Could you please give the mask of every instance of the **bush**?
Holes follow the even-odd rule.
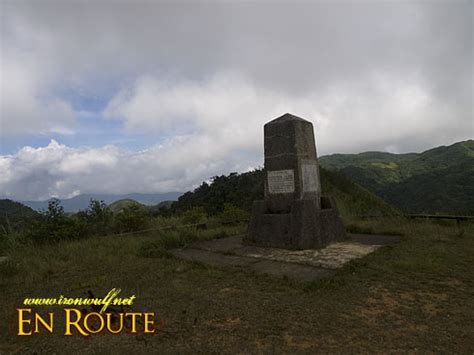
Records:
[[[143,241],[138,250],[138,256],[146,257],[149,258],[153,258],[168,257],[169,255],[168,251],[167,251],[159,241]]]
[[[72,217],[68,217],[65,213],[58,199],[53,199],[48,202],[48,209],[41,212],[39,218],[32,222],[27,233],[28,236],[35,242],[43,243],[44,242],[56,242],[69,239],[77,239],[87,234],[87,226],[85,222],[78,218]]]
[[[15,250],[27,245],[31,244],[31,240],[25,231],[20,232],[13,232],[6,235],[0,234],[0,256],[4,255],[8,255],[11,251]]]
[[[184,224],[194,224],[203,223],[207,220],[207,215],[203,207],[193,207],[193,208],[186,211],[182,214],[182,219]]]
[[[218,216],[218,217],[222,224],[233,224],[247,220],[249,218],[249,214],[248,212],[229,203],[225,203],[224,206],[223,212],[221,212]]]
[[[185,246],[195,241],[199,238],[196,233],[188,229],[185,229],[178,232],[176,231],[169,231],[159,236],[159,238],[153,241],[144,241],[139,248],[138,253],[139,256],[148,257],[170,257],[169,249],[177,248]]]
[[[113,217],[112,213],[106,204],[102,201],[91,199],[88,208],[84,211],[78,212],[76,216],[80,219],[85,222],[87,226],[87,230],[88,234],[93,235],[104,235],[109,233],[111,229],[112,225]]]
[[[180,217],[174,216],[169,217],[165,217],[160,215],[152,219],[153,225],[153,227],[160,228],[176,227],[182,225],[183,223]]]
[[[138,205],[131,205],[126,207],[119,213],[115,217],[115,229],[120,233],[136,231],[142,230],[146,228],[148,224],[148,214],[146,210],[142,207]]]

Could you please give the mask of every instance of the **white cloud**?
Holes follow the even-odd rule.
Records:
[[[35,199],[46,199],[52,196],[66,198],[82,193],[114,193],[183,191],[191,189],[204,180],[221,173],[246,169],[244,163],[237,153],[230,158],[224,154],[216,154],[218,150],[206,138],[192,139],[184,137],[174,139],[161,146],[155,146],[137,153],[121,150],[113,146],[107,146],[100,148],[70,148],[53,140],[45,147],[36,148],[25,147],[13,155],[0,156],[0,168],[2,172],[0,179],[0,189],[3,197],[13,197],[20,200]],[[216,150],[211,151],[204,149],[208,147]]]
[[[260,155],[262,150],[262,125],[287,111],[313,121],[322,153],[326,154],[334,151],[353,150],[359,147],[383,147],[392,144],[402,151],[407,148],[398,144],[422,129],[425,135],[431,135],[429,144],[421,136],[417,145],[438,144],[436,130],[452,128],[452,122],[440,119],[446,114],[442,104],[434,100],[428,86],[420,78],[400,79],[387,73],[371,73],[363,83],[341,83],[320,91],[309,91],[299,95],[292,95],[257,85],[247,78],[234,72],[221,72],[207,80],[199,82],[184,81],[171,83],[149,76],[138,79],[130,88],[122,90],[113,97],[104,113],[106,117],[123,121],[125,127],[132,131],[171,135],[187,135],[187,142],[201,142],[199,150],[211,150],[214,155],[232,154],[236,150],[246,150]],[[192,156],[198,152],[189,152]]]
[[[374,74],[362,88],[357,85],[336,86],[322,94],[314,92],[298,97],[290,97],[279,92],[257,87],[241,76],[225,73],[199,84],[187,81],[174,84],[162,83],[151,77],[138,80],[131,89],[117,93],[105,111],[111,119],[123,120],[126,127],[158,136],[164,132],[172,138],[139,152],[129,152],[110,145],[97,148],[71,148],[52,140],[48,146],[39,148],[24,147],[15,154],[0,157],[0,167],[4,172],[0,180],[0,190],[6,196],[13,196],[18,199],[43,199],[51,196],[66,197],[82,193],[114,193],[186,191],[212,176],[235,171],[247,171],[249,166],[257,167],[263,163],[263,123],[288,111],[314,122],[319,155],[340,147],[353,150],[355,146],[371,144],[395,151],[403,151],[404,147],[397,142],[409,139],[420,123],[424,125],[424,135],[418,135],[418,139],[433,142],[439,130],[448,130],[451,123],[447,122],[441,127],[436,116],[442,108],[437,104],[421,81],[401,81],[386,75]],[[423,121],[420,114],[428,114],[435,118],[431,121]],[[362,91],[371,93],[371,100],[357,93]],[[194,129],[179,135],[188,124]],[[380,116],[381,120],[372,120],[376,116]]]
[[[82,137],[110,126],[98,120],[107,119],[123,124],[124,132],[105,134],[107,142],[90,141],[100,148],[71,148],[52,141],[48,146],[39,148],[24,147],[14,154],[0,156],[0,194],[22,198],[45,198],[55,195],[62,197],[85,192],[135,192],[185,190],[213,175],[260,165],[263,158],[263,124],[285,112],[290,112],[312,121],[315,126],[319,154],[388,149],[399,152],[416,151],[473,137],[472,109],[472,2],[441,3],[385,2],[279,2],[271,5],[257,2],[228,2],[178,3],[84,2],[42,3],[27,1],[1,1],[0,137],[70,134],[82,129]],[[127,152],[107,143],[136,139],[136,133],[163,143],[140,152]]]
[[[69,134],[73,132],[75,121],[75,114],[70,104],[52,93],[53,86],[49,74],[49,65],[40,61],[45,60],[47,64],[49,58],[41,55],[36,46],[40,46],[41,42],[37,40],[34,45],[30,44],[26,49],[16,46],[12,38],[2,44],[0,67],[0,136],[33,135],[54,133]],[[26,46],[30,41],[26,40],[22,45]],[[14,38],[22,37],[19,33]]]
[[[269,99],[261,105],[271,110],[263,112],[244,111],[240,118],[248,113],[256,117],[270,117],[276,113],[274,97],[278,98],[278,105],[286,107],[288,102],[302,103],[294,99],[311,100],[311,107],[318,103],[317,111],[336,110],[330,100],[320,103],[332,88],[356,95],[369,124],[365,129],[372,129],[372,123],[383,119],[373,107],[373,98],[386,94],[383,84],[378,87],[382,92],[376,92],[371,82],[372,72],[386,73],[389,80],[414,82],[436,102],[445,106],[437,117],[440,121],[457,120],[445,137],[451,142],[458,137],[472,116],[472,2],[441,3],[383,2],[309,2],[268,4],[255,2],[215,2],[176,4],[156,2],[135,4],[128,2],[73,2],[42,4],[32,1],[13,2],[5,1],[2,5],[4,23],[1,28],[2,56],[2,135],[59,132],[72,132],[74,117],[70,104],[57,93],[65,91],[75,97],[110,97],[116,87],[140,77],[133,88],[126,87],[110,104],[107,113],[124,116],[127,129],[137,130],[154,120],[153,129],[172,132],[181,123],[179,134],[189,134],[195,121],[191,114],[210,114],[221,122],[228,122],[227,116],[246,102]],[[416,130],[422,130],[426,122],[434,120],[430,111],[419,110],[419,96],[415,101],[416,120],[424,121]],[[239,82],[235,77],[220,75],[230,70],[241,74],[251,82]],[[401,104],[409,108],[407,85],[397,85],[405,96]],[[386,100],[377,105],[392,104],[395,100]],[[205,119],[207,126],[217,122]],[[292,111],[307,111],[299,106]],[[391,107],[381,107],[382,111],[390,111]],[[412,146],[417,146],[416,139],[411,139]],[[161,116],[150,116],[159,111]],[[358,90],[347,90],[352,86]]]

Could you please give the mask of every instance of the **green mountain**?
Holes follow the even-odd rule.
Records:
[[[233,173],[227,176],[223,175],[213,177],[210,184],[204,182],[192,192],[184,193],[171,207],[172,212],[181,212],[198,206],[203,207],[210,214],[216,214],[222,212],[226,203],[230,203],[242,209],[250,211],[254,200],[263,199],[265,171],[260,169],[241,174]],[[397,213],[397,210],[364,188],[354,183],[345,176],[338,172],[321,169],[320,173],[321,177],[323,195],[332,196],[336,199],[337,205],[342,216],[347,217],[358,215],[375,214],[384,215]]]
[[[171,208],[172,204],[176,201],[170,200],[166,200],[168,201],[163,201],[159,203],[156,205],[150,206],[146,206],[147,209],[152,216],[163,215],[168,214],[171,210]]]
[[[428,150],[422,153],[396,154],[377,152],[368,152],[357,154],[337,154],[320,157],[320,165],[332,171],[338,170],[357,183],[371,191],[388,202],[408,212],[423,213],[474,214],[474,140],[469,140],[448,146],[443,146]]]
[[[135,205],[146,210],[146,207],[142,204],[132,199],[123,199],[116,201],[111,204],[108,206],[110,210],[114,213],[118,213],[123,211],[124,209]]]
[[[34,218],[39,214],[32,209],[20,203],[7,199],[2,199],[0,202],[0,234],[1,234],[16,230],[19,230],[26,226],[29,221]]]

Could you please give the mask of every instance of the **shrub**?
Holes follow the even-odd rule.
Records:
[[[166,257],[170,255],[167,251],[159,241],[143,241],[138,250],[138,255],[144,257],[153,258]]]
[[[152,219],[153,227],[159,228],[163,228],[176,227],[182,225],[183,223],[180,217],[176,216],[167,217],[161,216],[157,216]]]
[[[193,207],[193,208],[186,211],[182,214],[182,219],[184,224],[194,224],[203,223],[207,220],[207,215],[203,207]]]
[[[164,234],[160,235],[158,239],[153,241],[144,241],[139,248],[138,253],[139,256],[148,257],[169,257],[171,254],[167,251],[170,249],[182,247],[198,239],[198,235],[194,232],[188,229],[185,229],[178,232],[174,231],[168,231]]]
[[[148,224],[148,214],[146,210],[142,207],[138,205],[131,205],[126,207],[119,213],[115,215],[115,227],[118,232],[122,233],[127,232],[138,231],[146,228]]]
[[[68,217],[65,213],[58,199],[53,199],[48,202],[48,209],[44,211],[40,212],[40,216],[30,224],[27,234],[33,241],[41,243],[46,242],[55,242],[68,239],[77,239],[86,234],[86,226],[85,222],[78,218],[72,217]]]
[[[248,212],[229,203],[225,203],[224,206],[223,212],[221,212],[218,216],[222,224],[232,224],[247,220],[249,218],[249,214]]]
[[[102,201],[91,199],[88,207],[85,211],[81,211],[77,213],[77,217],[86,223],[87,229],[88,234],[93,235],[103,235],[107,234],[110,230],[112,225],[113,217],[112,213],[106,204]]]

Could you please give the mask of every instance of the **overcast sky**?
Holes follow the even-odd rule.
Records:
[[[0,197],[27,199],[66,198],[82,193],[116,193],[186,191],[212,176],[237,171],[241,172],[263,164],[263,124],[288,111],[313,122],[319,155],[376,150],[394,152],[419,152],[437,146],[473,138],[473,1],[467,1],[278,1],[172,1],[1,1]]]

